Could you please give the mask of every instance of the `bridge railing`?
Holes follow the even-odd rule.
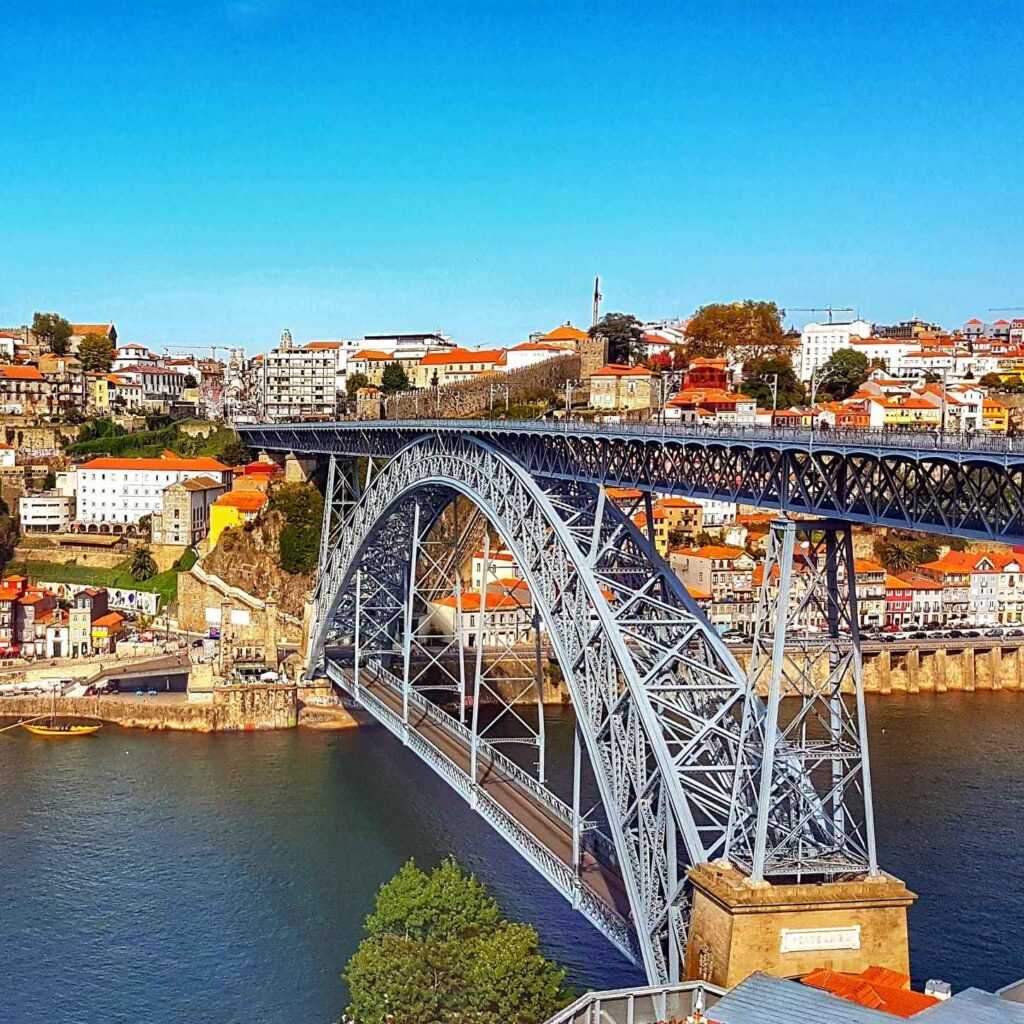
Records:
[[[408,729],[400,716],[366,687],[361,686],[358,699],[392,734],[410,747],[552,883],[628,957],[639,964],[639,954],[634,933],[628,920],[596,892],[567,864],[556,855],[482,787],[475,786],[467,773],[414,729]],[[351,692],[352,684],[336,664],[328,662],[327,674],[333,681]],[[410,693],[410,702],[422,709],[426,701],[414,691]],[[391,688],[391,683],[381,675],[380,680]],[[372,671],[385,671],[379,666],[373,666]],[[448,722],[437,720],[444,726],[452,724]]]
[[[485,431],[639,437],[657,439],[702,440],[719,440],[734,443],[772,443],[795,444],[812,448],[817,445],[865,448],[907,449],[915,451],[941,451],[953,453],[1024,454],[1024,436],[991,436],[981,433],[961,433],[920,430],[870,429],[838,430],[834,429],[723,424],[683,424],[655,422],[597,424],[578,421],[467,420],[468,419],[440,419],[346,421],[331,423],[294,423],[261,425],[272,428],[276,426],[296,431],[321,431],[332,428],[351,429],[392,429],[405,427],[419,431]],[[259,430],[259,425],[248,429]]]
[[[529,792],[556,816],[571,827],[573,818],[572,808],[518,764],[485,740],[479,740],[480,745],[487,749],[487,755],[500,770]],[[472,731],[466,726],[415,690],[411,688],[408,701],[431,720],[463,740],[469,746],[472,742]],[[614,867],[617,863],[614,845],[610,837],[598,828],[590,827],[586,831],[587,841],[596,847],[605,862]],[[372,659],[368,662],[377,678],[389,686],[398,697],[402,692],[402,680]]]
[[[588,992],[547,1020],[544,1024],[654,1024],[671,1020],[682,1021],[688,1019],[699,1003],[708,1008],[714,1005],[725,992],[722,988],[703,981],[687,981],[671,985]]]

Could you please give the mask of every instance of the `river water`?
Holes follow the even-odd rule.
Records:
[[[328,1024],[346,1003],[339,972],[358,941],[376,889],[410,856],[429,866],[450,852],[491,887],[508,916],[536,923],[546,952],[566,964],[576,986],[606,986],[632,982],[639,976],[423,764],[377,727],[333,733],[304,731],[214,736],[134,732],[108,727],[92,739],[49,743],[16,730],[0,736],[0,1022],[104,1023]],[[881,862],[921,895],[910,917],[915,981],[931,977],[992,988],[1024,975],[1024,845],[1020,821],[1024,798],[1024,695],[980,694],[878,698],[869,705]],[[571,744],[571,717],[557,714],[551,727],[553,774],[563,786]]]

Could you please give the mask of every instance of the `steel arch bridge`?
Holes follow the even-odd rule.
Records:
[[[366,480],[331,454],[309,665],[319,667],[439,774],[653,981],[678,980],[685,951],[690,895],[686,872],[692,866],[724,857],[759,879],[768,876],[835,878],[877,872],[858,653],[829,659],[824,682],[785,666],[774,636],[785,635],[794,524],[783,524],[775,550],[783,591],[755,641],[755,662],[747,676],[645,535],[588,474],[540,474],[477,431],[428,431],[421,428],[393,435],[326,426],[327,438],[388,439],[388,450],[368,452]],[[577,719],[572,806],[545,786],[543,706],[537,697],[537,726],[517,741],[535,743],[540,754],[536,778],[501,752],[478,720],[482,679],[480,642],[476,646],[471,725],[465,723],[466,678],[451,678],[460,700],[457,718],[429,698],[415,655],[437,666],[441,654],[466,640],[461,628],[429,650],[420,628],[425,601],[460,583],[458,528],[451,553],[438,555],[434,531],[459,502],[470,503],[510,550],[533,596],[534,611],[569,691]],[[853,578],[849,529],[830,523],[811,586],[798,602],[797,617],[817,603],[833,641],[855,627],[836,581]],[[246,428],[249,444],[306,455],[324,448],[296,442],[301,428]],[[580,760],[589,764],[600,793],[603,822],[580,811]],[[783,692],[800,692],[804,710],[784,725],[778,711]],[[479,607],[487,607],[487,530]],[[756,683],[767,680],[768,703],[758,697]],[[508,699],[502,711],[527,724]],[[853,685],[853,705],[842,696]]]

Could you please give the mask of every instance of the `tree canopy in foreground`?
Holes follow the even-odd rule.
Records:
[[[465,874],[453,859],[447,859],[428,874],[410,861],[379,890],[374,909],[365,922],[366,935],[342,974],[349,988],[351,1001],[344,1019],[361,1024],[421,1024],[426,1021],[458,1024],[539,1024],[569,1002],[573,995],[564,985],[565,970],[542,956],[534,927],[504,920],[496,902],[473,876]]]

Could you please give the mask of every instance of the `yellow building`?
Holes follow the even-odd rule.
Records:
[[[253,490],[235,490],[222,495],[211,505],[210,529],[209,538],[211,550],[216,545],[222,532],[227,528],[240,526],[255,519],[266,504],[268,499],[265,493]]]
[[[123,631],[125,618],[120,612],[110,612],[93,620],[91,624],[91,639],[93,651],[99,653],[111,653],[115,648],[117,639]]]
[[[982,426],[985,431],[1004,435],[1008,433],[1009,427],[1009,408],[995,398],[987,397],[983,401]]]
[[[455,349],[428,352],[417,364],[412,382],[416,387],[423,388],[447,385],[475,379],[483,374],[504,372],[508,368],[504,349],[484,350]]]
[[[368,382],[373,385],[381,386],[384,371],[388,364],[395,361],[395,355],[369,349],[363,349],[351,356],[348,363],[348,373],[350,377],[360,374],[366,377]]]
[[[590,376],[591,390],[590,405],[595,409],[615,411],[639,411],[650,412],[656,403],[654,384],[655,374],[646,367],[615,364],[607,364]]]
[[[87,375],[88,399],[91,408],[98,413],[108,413],[110,406],[110,390],[108,377],[104,375]]]
[[[942,407],[925,399],[910,396],[883,400],[882,404],[884,409],[884,426],[896,428],[921,428],[938,429],[942,421]]]

